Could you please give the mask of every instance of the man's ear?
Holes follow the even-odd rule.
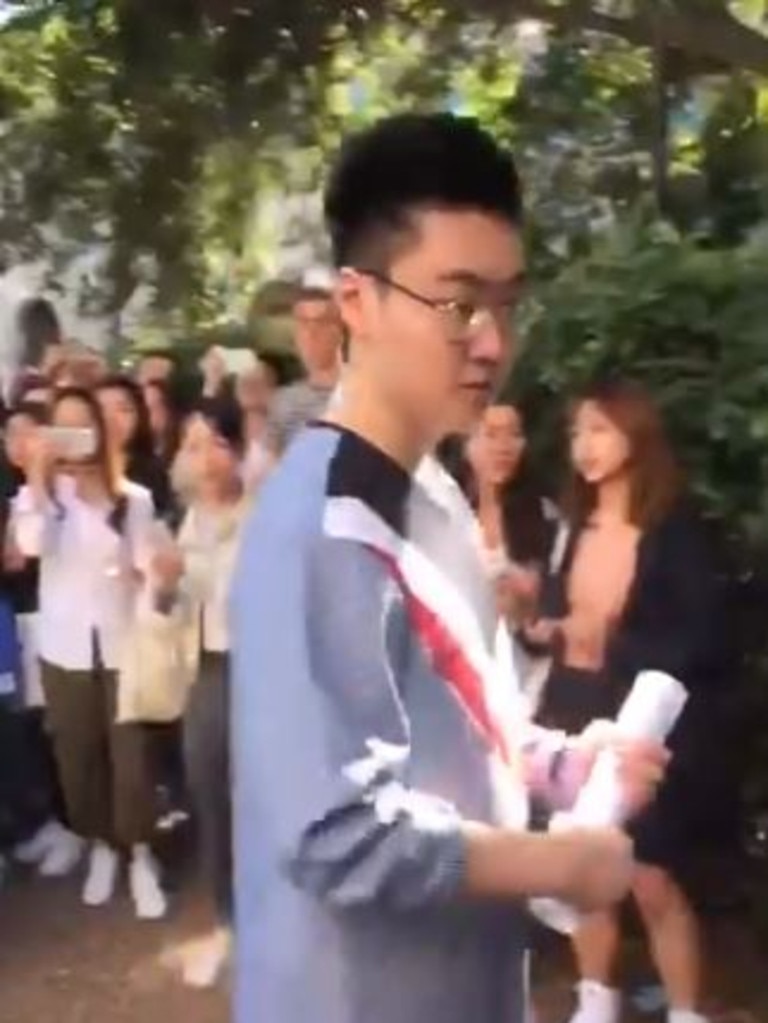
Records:
[[[342,268],[338,274],[334,292],[336,304],[343,323],[345,335],[344,350],[346,358],[348,354],[350,337],[365,338],[365,297],[363,275],[351,268]]]

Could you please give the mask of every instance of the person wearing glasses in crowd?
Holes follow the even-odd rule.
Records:
[[[308,423],[322,415],[326,410],[340,380],[342,342],[343,338],[341,323],[332,295],[324,288],[313,286],[301,288],[293,307],[293,316],[296,346],[305,372],[305,378],[278,390],[274,396],[270,418],[270,442],[274,451],[279,454],[285,451],[295,435]]]
[[[235,1019],[307,1023],[522,1022],[525,1018],[526,897],[558,895],[587,910],[610,906],[625,895],[633,871],[630,842],[620,831],[596,829],[550,835],[528,831],[528,787],[566,806],[611,732],[605,727],[573,740],[538,729],[521,718],[509,643],[475,541],[473,515],[457,486],[429,455],[444,435],[470,432],[504,371],[513,341],[511,321],[524,281],[520,188],[512,158],[473,122],[448,115],[405,115],[382,122],[348,142],[331,176],[325,203],[338,272],[337,301],[350,341],[343,387],[328,418],[305,429],[273,473],[246,528],[235,582],[233,608],[233,728],[236,907]],[[628,805],[643,805],[663,773],[666,754],[655,746],[634,743],[620,757]]]

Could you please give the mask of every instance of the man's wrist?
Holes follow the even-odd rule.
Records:
[[[489,897],[515,899],[559,894],[567,889],[569,879],[567,875],[567,858],[563,853],[565,844],[561,836],[527,831],[514,831],[473,824],[464,826],[467,851],[467,883],[469,894],[479,897]]]

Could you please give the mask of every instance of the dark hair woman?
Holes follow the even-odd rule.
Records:
[[[165,518],[172,516],[174,508],[167,469],[157,454],[147,404],[141,387],[129,377],[117,375],[105,378],[98,386],[96,393],[106,421],[112,456],[127,479],[146,488],[151,493],[156,515]]]
[[[150,380],[142,385],[143,396],[147,408],[154,453],[164,467],[169,467],[177,451],[179,440],[180,419],[171,388],[167,382],[162,380]]]
[[[723,625],[719,580],[706,533],[685,499],[683,480],[654,403],[642,387],[627,381],[608,381],[585,392],[574,405],[570,417],[570,443],[573,478],[567,503],[572,531],[563,562],[549,593],[551,619],[539,622],[528,634],[552,642],[556,661],[546,687],[540,718],[546,724],[577,732],[594,719],[612,717],[639,671],[656,669],[672,674],[688,688],[690,702],[672,739],[673,763],[656,801],[632,826],[638,864],[633,890],[668,998],[671,1023],[697,1023],[700,994],[701,966],[698,923],[680,884],[681,870],[692,847],[692,799],[707,755],[701,727],[707,722],[707,694],[724,675]],[[599,914],[590,919],[574,940],[581,977],[579,1010],[573,1020],[618,1023],[619,997],[610,987],[618,952],[619,926],[616,914]]]
[[[512,404],[498,404],[488,407],[466,445],[464,465],[457,475],[473,507],[477,510],[487,551],[503,552],[505,558],[519,564],[542,568],[548,561],[557,526],[557,515],[534,480],[526,456],[527,442],[522,415]]]
[[[482,553],[489,577],[495,586],[500,610],[514,629],[530,619],[537,604],[542,577],[546,574],[560,530],[560,520],[556,509],[535,482],[526,457],[527,442],[521,413],[511,404],[496,404],[486,410],[472,435],[459,448],[444,446],[445,465],[454,475],[476,513]],[[548,658],[534,656],[518,646],[516,650],[518,674],[531,711],[535,709],[548,668]]]
[[[180,610],[180,625],[198,659],[184,718],[184,740],[186,771],[208,888],[215,902],[220,926],[185,954],[182,965],[186,982],[199,988],[214,984],[228,956],[232,905],[231,799],[230,760],[230,642],[227,610],[232,576],[249,501],[240,472],[246,442],[240,410],[216,399],[203,402],[186,422],[177,459],[184,482],[186,512],[179,531],[176,548],[157,558],[154,567],[160,602],[175,599],[181,581],[186,598]]]

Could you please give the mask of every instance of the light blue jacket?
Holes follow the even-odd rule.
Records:
[[[436,669],[436,655],[415,626],[414,596],[365,533],[368,525],[404,553],[413,539],[432,560],[458,544],[467,566],[472,560],[467,530],[395,465],[355,435],[316,426],[300,437],[264,489],[243,540],[233,606],[233,742],[236,869],[235,1023],[522,1023],[525,1013],[526,916],[521,905],[473,901],[464,892],[465,854],[460,821],[503,822],[488,741],[457,694]],[[433,581],[429,564],[414,582],[421,598]],[[521,827],[526,825],[527,799],[520,785]],[[519,743],[542,749],[542,735]],[[490,650],[491,634],[483,623],[478,628]],[[446,573],[444,593],[453,587]]]

